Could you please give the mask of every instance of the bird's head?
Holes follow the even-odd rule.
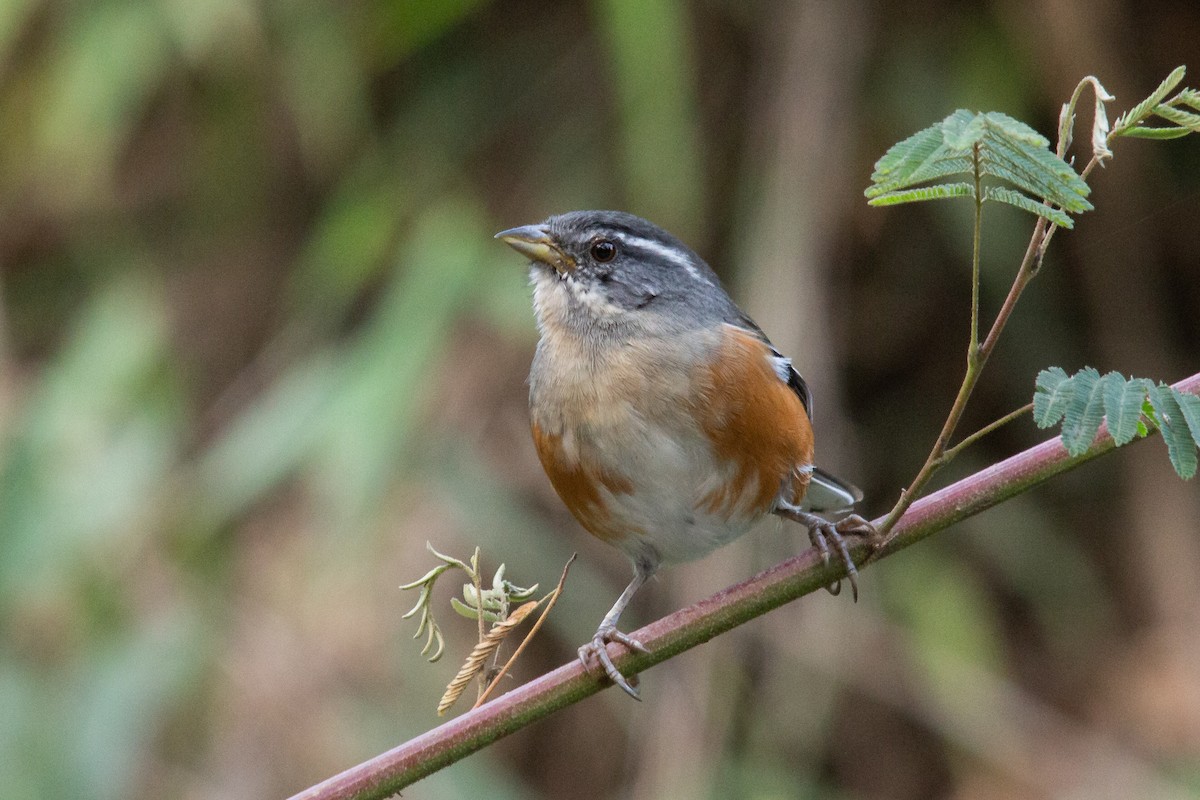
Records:
[[[693,251],[669,233],[649,221],[621,211],[578,211],[554,216],[541,223],[502,231],[495,236],[532,260],[531,276],[535,287],[535,306],[540,319],[562,316],[561,322],[576,328],[593,326],[685,329],[727,314],[731,303],[710,267]]]

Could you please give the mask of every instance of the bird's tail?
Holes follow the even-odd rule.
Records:
[[[819,468],[814,468],[807,491],[800,506],[806,510],[818,513],[846,511],[862,500],[863,495],[860,489],[838,478]]]

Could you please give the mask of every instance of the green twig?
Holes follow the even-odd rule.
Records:
[[[478,626],[478,641],[482,643],[486,639],[485,613],[483,605],[483,593],[481,573],[479,566],[480,548],[476,547],[471,560],[471,572],[470,576],[475,590],[476,614]],[[485,688],[486,678],[481,672],[477,687],[477,699],[482,697]]]
[[[973,233],[972,272],[972,293],[970,339],[967,356],[968,368],[978,359],[979,330],[980,282],[981,239],[983,204],[982,172],[980,161],[982,143],[976,142],[972,150],[975,194],[975,207]]]
[[[943,466],[951,461],[962,451],[980,439],[1027,413],[1031,412],[1034,404],[1031,402],[994,421],[972,434],[966,437],[956,445],[946,450],[943,454],[939,466]]]
[[[995,344],[998,324],[1002,327],[1007,314],[998,317],[983,345],[979,343],[980,256],[983,197],[982,193],[979,144],[974,150],[975,205],[972,263],[972,301],[970,338],[963,381],[941,431],[919,472],[878,527],[884,542],[889,540],[898,521],[920,495],[928,482],[945,461],[944,456],[984,366]],[[1009,297],[1013,303],[1027,279],[1022,282],[1022,276],[1031,257],[1028,251],[1014,284],[1015,294],[1011,289]],[[1043,218],[1038,218],[1038,227],[1047,223]]]
[[[1024,290],[1041,268],[1049,244],[1059,226],[1039,217],[1009,292],[983,342],[978,343],[979,261],[982,198],[977,144],[974,163],[976,202],[972,265],[972,316],[967,368],[960,389],[942,430],[917,476],[905,490],[879,527],[885,543],[891,538],[896,524],[919,496],[934,473],[965,447],[994,428],[990,427],[968,438],[954,448],[949,449],[949,441],[963,413],[982,371]],[[1110,147],[1114,139],[1150,112],[1133,119],[1123,119],[1114,130],[1108,131],[1102,102],[1111,99],[1095,79],[1088,77],[1079,83],[1063,113],[1056,152],[1063,157],[1070,143],[1075,108],[1084,89],[1090,85],[1097,95],[1095,129],[1104,135],[1093,136],[1093,156],[1079,176],[1084,182],[1094,169],[1112,156]],[[1178,69],[1168,80],[1182,80],[1182,72]],[[1005,417],[996,427],[1010,420]]]

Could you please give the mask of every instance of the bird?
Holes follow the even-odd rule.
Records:
[[[856,568],[842,534],[871,536],[871,524],[849,511],[863,498],[860,490],[815,466],[811,391],[789,358],[783,355],[754,321],[734,303],[709,265],[682,241],[650,221],[621,211],[575,211],[499,232],[495,237],[529,259],[533,307],[540,336],[528,378],[530,422],[534,447],[554,490],[585,530],[628,555],[635,575],[578,655],[586,671],[599,666],[615,684],[636,700],[641,695],[614,665],[607,646],[614,641],[638,652],[650,652],[642,643],[617,628],[619,618],[639,588],[662,567],[699,558],[736,539],[769,513],[801,523],[828,564],[832,547],[839,554],[857,600]],[[821,514],[841,515],[836,523]]]

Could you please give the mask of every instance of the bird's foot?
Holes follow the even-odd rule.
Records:
[[[834,523],[815,514],[804,512],[796,512],[788,515],[807,527],[811,543],[819,552],[824,563],[829,564],[831,557],[831,549],[836,550],[846,568],[846,579],[850,583],[853,598],[856,602],[858,598],[857,576],[858,572],[845,539],[849,536],[866,539],[873,548],[878,546],[881,538],[876,528],[867,520],[856,514],[852,514]],[[841,592],[841,579],[826,587],[833,596]]]
[[[625,678],[615,666],[607,650],[607,643],[612,642],[619,643],[634,651],[645,653],[651,652],[642,643],[613,627],[600,627],[590,641],[578,649],[579,658],[585,670],[590,671],[597,662],[612,681],[634,699],[641,700],[640,696],[636,688],[637,676],[631,676],[631,680]]]

